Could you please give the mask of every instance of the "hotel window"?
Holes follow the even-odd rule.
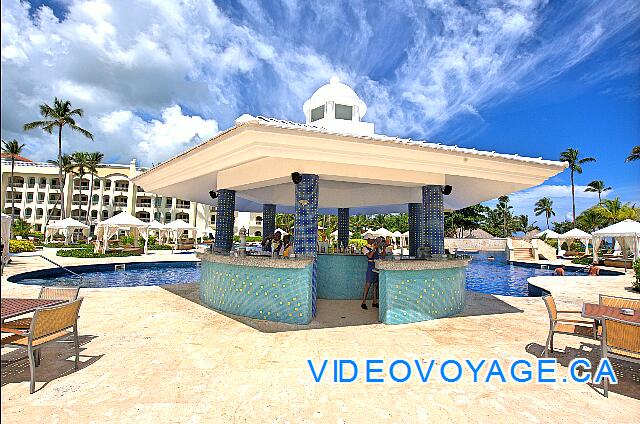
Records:
[[[348,120],[352,120],[353,112],[353,107],[344,105],[336,104],[335,107],[335,118],[337,119]]]
[[[162,214],[161,213],[156,211],[155,213],[154,211],[154,220],[158,221],[159,222],[160,222]]]
[[[105,190],[107,190],[111,189],[111,180],[105,180]]]
[[[33,194],[32,192],[28,192],[27,195],[27,202],[29,203],[33,202]]]
[[[28,186],[29,188],[33,188],[35,185],[35,177],[30,177],[28,180]]]
[[[93,219],[97,219],[98,215],[98,211],[96,210],[92,210],[91,213],[91,218]]]
[[[190,201],[186,200],[178,199],[176,199],[176,207],[178,208],[185,209],[190,207]]]
[[[210,223],[213,224],[217,223],[216,222],[216,215],[211,215],[210,219]]]
[[[39,192],[37,198],[37,203],[44,203],[45,195],[45,193],[41,192]],[[60,195],[60,194],[58,192],[57,197],[58,199]],[[51,194],[50,195],[51,197]]]
[[[108,206],[110,202],[110,196],[108,195],[104,195],[103,198],[103,206]]]
[[[102,219],[104,220],[108,219],[108,212],[107,210],[103,210],[102,213]]]
[[[43,216],[43,210],[42,208],[38,208],[36,211],[36,217],[37,219],[41,219]],[[53,213],[52,212],[51,217],[53,218],[57,215]],[[58,211],[58,219],[59,217],[59,209]]]
[[[39,184],[39,188],[43,188],[43,190],[46,186],[46,178],[42,177],[41,179],[40,177]]]
[[[158,208],[162,207],[162,197],[156,197],[155,200],[155,207]]]
[[[165,215],[165,223],[167,223],[171,222],[171,212],[166,212]]]
[[[166,200],[165,207],[170,208],[172,207],[172,202],[174,200],[170,197],[166,197]]]
[[[190,221],[189,220],[189,214],[185,213],[177,213],[176,215],[176,219],[180,219],[186,222]]]
[[[95,194],[92,197],[92,204],[94,205],[98,204],[99,200],[99,195]]]
[[[26,208],[24,212],[25,218],[30,218],[32,214],[32,209],[30,208]]]
[[[321,119],[324,118],[325,108],[324,104],[311,110],[311,122],[313,122]]]
[[[100,183],[101,183],[100,179],[96,178],[95,178],[93,182],[94,191],[95,190],[99,190],[100,188]]]

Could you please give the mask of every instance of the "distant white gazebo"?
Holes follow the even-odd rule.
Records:
[[[89,226],[74,219],[69,217],[59,221],[55,221],[51,223],[46,227],[45,232],[45,241],[50,241],[53,236],[57,234],[61,234],[65,237],[65,241],[67,244],[71,243],[73,235],[76,230],[79,230],[88,235],[89,230]]]
[[[179,240],[183,233],[186,231],[190,234],[190,238],[196,239],[196,228],[193,226],[180,219],[176,219],[170,223],[165,225],[165,229],[169,232],[170,237],[173,239],[176,250],[178,248]]]
[[[3,213],[1,215],[1,229],[0,233],[1,237],[0,241],[3,247],[2,251],[2,255],[0,259],[3,267],[6,262],[8,258],[9,250],[9,243],[11,231],[12,217]]]
[[[330,238],[333,239],[337,239],[338,237],[338,230],[336,230],[330,234]],[[351,231],[349,231],[349,237],[350,239],[353,234],[353,232]]]
[[[569,247],[573,241],[576,240],[580,241],[585,247],[585,254],[588,255],[589,253],[589,243],[591,240],[592,236],[584,231],[577,228],[573,228],[573,229],[557,236],[558,240],[558,253],[560,256],[560,247],[563,242],[566,242]]]
[[[204,238],[210,235],[215,235],[215,230],[211,227],[207,225],[204,229],[198,231],[198,237],[200,237],[201,241],[202,242]]]
[[[133,237],[134,245],[136,248],[139,244],[138,239],[141,236],[144,240],[144,253],[147,254],[149,230],[150,224],[144,222],[130,214],[125,212],[122,212],[108,219],[97,224],[96,229],[97,242],[95,251],[102,251],[103,254],[107,252],[109,239],[115,235],[121,230],[128,231],[129,235]]]
[[[161,223],[156,220],[154,220],[149,223],[149,231],[150,235],[153,234],[158,238],[158,242],[164,242],[164,241],[167,237],[168,231],[164,224]]]
[[[598,260],[597,252],[599,246],[604,238],[615,238],[622,246],[623,252],[631,249],[636,260],[640,255],[640,222],[628,219],[596,231],[592,235],[594,254],[594,263]],[[626,259],[625,261],[625,270],[626,268]]]
[[[547,239],[557,239],[561,235],[550,229],[546,229],[546,230],[540,232],[534,235],[533,238],[542,238],[543,236]]]
[[[389,237],[389,238],[393,237],[393,233],[382,226],[381,228],[380,228],[376,230],[368,230],[363,234],[363,238],[366,238],[367,236],[372,237],[382,237],[386,238]]]

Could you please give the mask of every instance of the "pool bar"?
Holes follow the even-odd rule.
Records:
[[[319,88],[303,105],[305,124],[246,114],[237,118],[234,126],[133,178],[133,183],[148,192],[216,206],[214,253],[202,255],[201,300],[212,308],[228,313],[275,321],[308,324],[315,317],[317,299],[360,299],[365,278],[365,257],[352,255],[323,255],[318,253],[318,214],[338,215],[338,251],[348,248],[350,215],[408,212],[409,260],[378,260],[380,283],[380,320],[388,325],[438,318],[459,313],[464,305],[464,261],[446,258],[444,247],[444,210],[456,210],[520,190],[536,186],[565,169],[566,163],[399,138],[374,133],[374,123],[362,121],[368,107],[351,88],[333,78],[329,83]],[[232,257],[235,211],[262,213],[262,236],[273,235],[276,213],[294,214],[293,237],[294,258],[288,260],[254,257]]]
[[[363,255],[319,254],[317,258],[309,257],[283,259],[255,256],[239,257],[207,253],[198,255],[202,261],[200,292],[201,301],[212,308],[228,313],[254,318],[296,324],[309,324],[315,315],[316,299],[360,300],[363,293],[366,259]],[[386,324],[399,324],[439,318],[460,313],[464,307],[466,259],[431,259],[427,260],[377,260],[380,278],[380,297],[379,320]]]

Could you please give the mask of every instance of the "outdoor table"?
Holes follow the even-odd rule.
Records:
[[[621,313],[621,308],[607,306],[599,304],[584,303],[582,310],[582,317],[598,320],[602,319],[604,316],[635,323],[640,323],[640,310],[634,310],[634,315],[626,315]]]
[[[24,298],[2,298],[0,308],[0,318],[3,323],[5,319],[18,316],[32,312],[39,308],[57,305],[66,302],[62,300],[34,299]]]

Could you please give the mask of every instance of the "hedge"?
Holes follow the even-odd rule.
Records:
[[[578,257],[580,258],[576,258],[572,259],[572,263],[576,264],[585,265],[591,265],[593,261],[593,258],[591,257]]]
[[[172,245],[164,244],[152,244],[148,245],[148,250],[172,250],[173,248],[173,246]]]
[[[633,262],[633,267],[635,275],[635,279],[632,283],[633,287],[634,290],[640,292],[640,257]]]
[[[36,246],[32,241],[26,240],[9,240],[9,249],[10,253],[32,252],[36,251]]]
[[[95,258],[118,257],[139,256],[139,254],[134,252],[115,252],[103,254],[94,252],[92,249],[86,249],[69,249],[65,250],[61,249],[56,252],[56,255],[62,257],[87,258]]]
[[[46,243],[42,244],[43,247],[52,248],[77,248],[92,249],[95,247],[91,244],[73,244],[53,243]]]

